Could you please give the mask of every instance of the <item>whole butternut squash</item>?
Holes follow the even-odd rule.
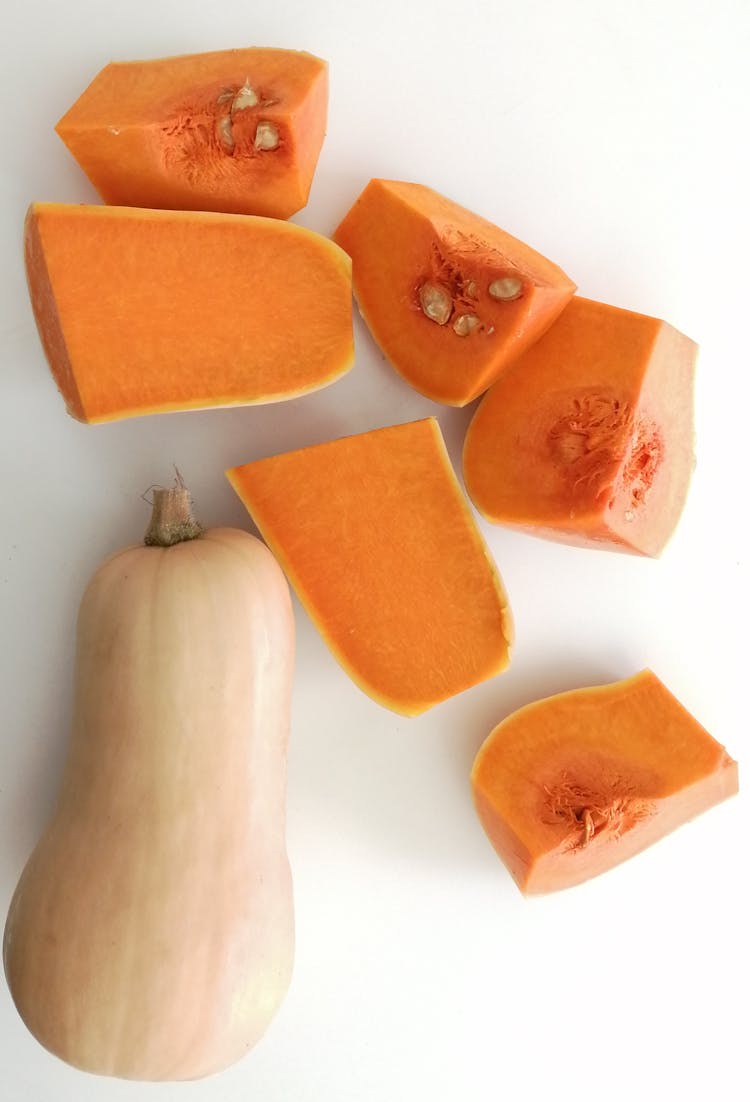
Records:
[[[120,551],[99,568],[83,596],[78,622],[74,720],[69,753],[55,812],[24,870],[10,906],[4,938],[4,964],[12,997],[28,1028],[46,1048],[74,1066],[92,1072],[139,1080],[180,1080],[205,1076],[237,1060],[258,1040],[281,1003],[290,981],[294,943],[292,886],[285,846],[286,758],[294,645],[293,619],[287,582],[269,550],[251,534],[231,529],[200,530],[192,518],[186,489],[157,491],[154,521],[143,545]]]

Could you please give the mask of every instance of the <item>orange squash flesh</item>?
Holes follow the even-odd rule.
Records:
[[[430,418],[359,434],[256,461],[231,469],[226,473],[336,658],[359,686],[382,705],[405,715],[415,715],[506,668],[513,629],[506,594],[453,472],[437,422]]]
[[[422,185],[373,178],[338,227],[333,237],[352,258],[354,289],[359,307],[373,337],[393,366],[414,388],[433,400],[461,407],[485,391],[515,357],[532,344],[552,324],[575,292],[575,284],[552,262],[493,224]]]
[[[463,458],[464,483],[473,502],[486,520],[566,543],[658,556],[676,527],[683,509],[693,469],[693,390],[697,345],[677,330],[657,319],[590,300],[576,297],[551,329],[511,367],[483,398],[467,430]]]
[[[107,204],[252,214],[287,218],[306,204],[326,128],[328,96],[327,63],[305,52],[270,48],[245,48],[144,61],[107,64],[58,123],[55,129]]]
[[[613,684],[567,692],[528,705],[509,716],[492,731],[477,755],[470,780],[478,816],[491,842],[523,893],[541,893],[570,887],[603,872],[633,856],[695,816],[738,791],[738,766],[649,669],[635,676]]]
[[[41,203],[30,206],[25,233],[27,275],[32,304],[45,353],[70,413],[80,421],[97,422],[159,412],[274,401],[295,397],[332,383],[353,365],[350,260],[331,240],[302,227],[274,219],[211,213],[155,211],[132,208]]]

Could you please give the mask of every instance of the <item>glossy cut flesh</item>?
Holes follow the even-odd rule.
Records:
[[[149,60],[109,63],[95,78],[57,124],[57,132],[107,204],[188,210],[204,210],[287,218],[306,204],[326,129],[328,97],[328,70],[325,61],[302,51],[254,47]],[[275,126],[279,143],[272,149],[255,148],[258,122]],[[259,102],[232,112],[233,100],[249,80]]]
[[[187,1079],[207,1075],[237,1060],[259,1039],[282,1001],[290,979],[294,945],[292,887],[285,847],[286,760],[294,644],[292,611],[284,576],[265,546],[247,533],[220,528],[169,549],[139,547],[121,552],[98,570],[83,598],[79,614],[73,730],[57,807],[20,880],[8,916],[3,950],[10,992],[27,1027],[44,1046],[70,1064],[90,1072],[141,1080]]]
[[[570,887],[610,869],[638,853],[684,823],[733,794],[738,790],[738,768],[721,745],[695,720],[649,669],[628,679],[604,686],[569,691],[529,704],[510,715],[493,730],[478,752],[470,779],[478,816],[489,838],[523,893],[541,893]]]
[[[505,669],[510,659],[512,620],[504,588],[453,472],[436,420],[429,418],[343,438],[252,462],[228,471],[228,477],[284,569],[297,594],[339,662],[360,687],[382,705],[404,715],[415,715]]]
[[[350,259],[325,236],[277,219],[211,213],[145,210],[133,208],[39,203],[29,207],[25,233],[26,268],[32,305],[47,360],[70,413],[80,421],[97,422],[153,413],[285,400],[326,386],[348,371],[353,361]]]
[[[557,265],[492,223],[421,184],[373,178],[334,232],[334,238],[352,258],[354,291],[360,310],[374,338],[393,367],[419,392],[445,404],[463,406],[487,389],[512,361],[553,323],[573,295],[576,286]],[[421,308],[419,290],[425,283],[438,286],[452,298],[452,314],[444,325],[429,319]],[[489,286],[497,279],[517,277],[524,287],[518,298],[501,302],[489,295]],[[463,337],[453,327],[463,315],[475,316],[481,324]]]
[[[584,298],[575,298],[545,335],[515,362],[482,399],[467,431],[463,455],[464,482],[474,505],[487,520],[557,541],[656,557],[660,554],[675,529],[684,508],[694,464],[693,392],[697,345],[687,337],[661,320]]]

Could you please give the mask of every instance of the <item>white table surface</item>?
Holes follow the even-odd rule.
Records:
[[[487,841],[472,810],[467,777],[475,751],[491,728],[516,706],[559,690],[615,680],[649,665],[742,765],[747,757],[748,570],[747,515],[749,91],[750,7],[745,0],[496,0],[463,6],[436,0],[181,3],[31,0],[8,8],[2,37],[0,194],[2,543],[0,558],[3,723],[0,727],[0,909],[4,913],[19,873],[50,810],[63,758],[70,714],[74,619],[83,584],[106,553],[141,536],[147,510],[140,494],[180,466],[206,524],[251,525],[222,470],[264,454],[427,414],[437,414],[455,459],[472,409],[449,410],[423,399],[395,376],[358,323],[356,366],[346,378],[320,393],[279,406],[150,417],[90,428],[68,418],[44,362],[29,306],[22,263],[21,226],[29,200],[95,201],[95,194],[52,127],[105,62],[254,44],[308,49],[330,61],[331,96],[328,133],[308,206],[295,220],[329,233],[372,175],[427,182],[537,247],[575,277],[581,293],[666,319],[701,344],[696,400],[698,462],[683,520],[660,561],[574,549],[482,525],[511,595],[518,642],[510,671],[410,721],[374,704],[347,679],[297,604],[298,653],[289,766],[288,841],[295,882],[298,954],[291,991],[265,1038],[248,1057],[223,1074],[194,1084],[137,1085],[83,1075],[48,1055],[27,1033],[0,984],[0,1097],[35,1102],[189,1099],[272,1102],[453,1102],[457,1100],[748,1099],[748,804],[741,793],[618,869],[566,893],[524,901]]]

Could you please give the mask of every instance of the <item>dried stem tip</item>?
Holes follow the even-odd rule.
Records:
[[[144,543],[148,546],[168,547],[180,542],[188,541],[199,537],[204,530],[194,517],[189,491],[183,486],[179,485],[171,489],[155,489],[153,493],[152,515],[149,526],[144,537]]]

